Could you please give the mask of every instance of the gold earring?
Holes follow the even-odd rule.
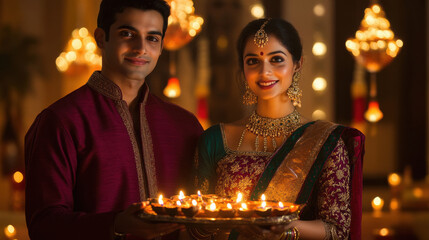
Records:
[[[243,96],[243,104],[248,105],[252,105],[257,103],[257,97],[250,89],[246,81],[245,86],[246,89],[245,92]]]
[[[291,86],[287,89],[287,93],[286,91],[288,97],[292,102],[294,106],[302,107],[301,106],[302,91],[299,87],[298,84],[300,77],[300,72],[296,72],[293,77]]]

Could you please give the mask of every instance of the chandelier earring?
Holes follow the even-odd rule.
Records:
[[[292,82],[291,86],[287,89],[286,93],[288,97],[292,102],[294,106],[302,107],[301,106],[302,90],[300,89],[298,85],[300,77],[300,72],[296,72],[293,76]]]
[[[257,97],[250,89],[250,88],[246,81],[245,84],[245,92],[243,96],[243,104],[248,105],[252,105],[257,103]]]

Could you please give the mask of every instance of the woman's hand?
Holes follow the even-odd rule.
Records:
[[[286,224],[274,225],[266,227],[260,227],[256,225],[242,226],[236,229],[239,231],[239,239],[243,239],[266,240],[270,239],[271,240],[275,240],[280,239],[283,233],[289,229],[294,228],[296,223],[292,222],[288,224]]]
[[[146,206],[146,203],[136,203],[129,206],[126,210],[122,212],[117,214],[114,221],[114,232],[122,234],[130,234],[134,236],[149,239],[166,235],[184,227],[183,225],[166,223],[153,223],[141,220],[137,217],[137,213]]]

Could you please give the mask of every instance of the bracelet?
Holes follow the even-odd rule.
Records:
[[[117,233],[114,229],[113,233],[114,237],[113,235],[113,240],[123,240],[125,239],[127,234],[119,233]]]
[[[299,240],[299,232],[297,228],[296,227],[292,227],[294,228],[289,229],[281,234],[280,238],[278,239],[281,240]]]

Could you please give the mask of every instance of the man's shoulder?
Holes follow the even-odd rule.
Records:
[[[78,108],[85,104],[94,96],[95,92],[91,90],[92,89],[85,84],[79,88],[59,99],[53,103],[49,106],[46,108],[55,111],[66,111],[74,108]]]

